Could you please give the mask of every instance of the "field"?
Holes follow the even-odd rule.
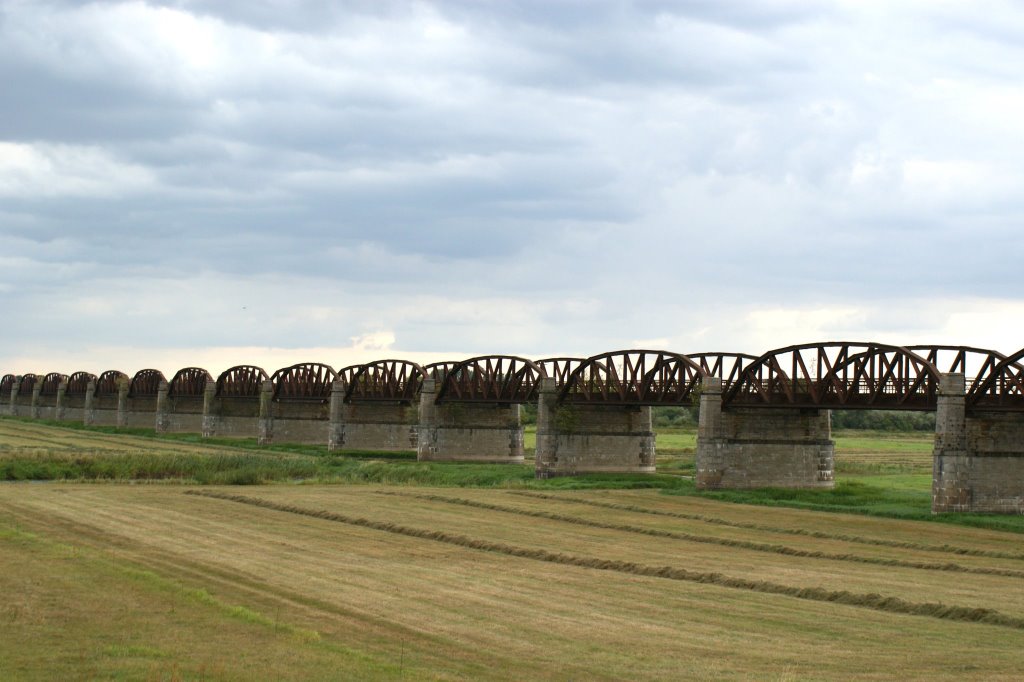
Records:
[[[514,468],[421,466],[411,461],[279,452],[65,429],[0,419],[0,464],[8,479],[42,461],[63,481],[0,483],[0,679],[893,679],[1017,679],[1024,664],[1024,537],[1013,520],[1001,530],[909,519],[819,511],[839,499],[755,499],[759,507],[696,493],[678,472],[650,478],[656,489],[629,489],[635,478],[535,482]],[[837,464],[846,450],[851,481],[870,490],[885,490],[913,509],[923,455],[912,438],[879,445],[877,436],[844,449],[837,434]],[[219,476],[275,482],[261,485],[216,485]],[[670,457],[685,463],[685,444]]]

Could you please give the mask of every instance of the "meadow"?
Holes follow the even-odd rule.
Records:
[[[423,464],[407,456],[335,455],[304,446],[258,449],[252,444],[75,429],[0,418],[0,523],[0,679],[893,679],[1017,679],[1024,662],[1024,530],[1016,518],[958,515],[933,520],[919,500],[930,480],[930,442],[918,436],[837,433],[837,490],[809,496],[786,491],[698,494],[685,473],[692,468],[692,434],[682,431],[659,436],[659,475],[534,480],[529,466]]]

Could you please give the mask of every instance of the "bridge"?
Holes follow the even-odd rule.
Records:
[[[393,358],[335,369],[323,363],[300,363],[269,374],[260,367],[238,364],[215,377],[197,366],[181,369],[168,381],[160,371],[146,368],[130,378],[120,371],[6,375],[0,378],[0,414],[203,434],[288,442],[326,443],[331,450],[415,450],[420,460],[523,462],[522,404],[537,405],[536,476],[545,477],[601,472],[654,472],[655,452],[651,409],[658,406],[699,407],[695,484],[701,489],[767,487],[833,487],[834,442],[831,437],[830,410],[912,410],[936,412],[932,510],[1024,513],[1024,349],[1010,355],[974,347],[939,345],[896,346],[871,342],[820,342],[775,349],[758,356],[727,352],[677,353],[671,351],[632,349],[608,352],[586,358],[556,357],[536,360],[496,354],[426,365]]]

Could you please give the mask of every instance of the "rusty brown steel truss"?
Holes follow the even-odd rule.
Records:
[[[558,387],[564,387],[572,373],[583,364],[586,362],[587,358],[567,357],[553,357],[535,361],[543,369],[545,378],[554,378]]]
[[[740,378],[745,368],[757,360],[757,356],[739,353],[717,352],[708,352],[692,354],[686,353],[686,357],[698,364],[705,375],[716,377],[722,380],[723,390],[729,389]]]
[[[344,367],[336,372],[336,379],[344,380],[346,386],[351,384],[353,378],[362,368],[364,364],[357,364]]]
[[[416,400],[426,375],[425,369],[416,363],[393,359],[387,359],[364,364],[352,377],[348,383],[345,396],[345,402],[378,402],[383,401],[392,402],[411,403]]]
[[[61,384],[68,380],[68,376],[63,374],[54,372],[55,373],[49,373],[43,377],[40,391],[40,395],[56,395]]]
[[[994,370],[1007,357],[1001,353],[991,350],[962,346],[940,345],[913,345],[905,348],[923,357],[937,367],[940,373],[955,373],[964,374],[968,396],[972,395],[976,387],[985,381]]]
[[[95,395],[103,395],[116,394],[119,392],[121,384],[128,379],[127,375],[122,372],[115,370],[109,370],[100,374],[96,383]]]
[[[427,378],[433,379],[437,383],[437,387],[440,388],[440,386],[451,369],[460,363],[453,361],[442,361],[428,364],[423,366]]]
[[[1024,412],[1024,349],[1005,358],[982,380],[976,381],[967,397],[966,406],[967,410],[991,410]]]
[[[544,376],[542,367],[531,360],[516,356],[493,355],[471,358],[455,364],[446,374],[437,394],[436,402],[465,402],[507,404],[532,402],[536,400],[539,380]]]
[[[274,400],[301,401],[318,401],[325,402],[329,400],[332,384],[336,377],[336,372],[328,365],[317,363],[301,363],[278,370],[271,378],[274,383]]]
[[[37,375],[30,373],[22,376],[18,388],[17,396],[31,396],[35,385],[39,378]]]
[[[934,364],[905,348],[876,343],[828,342],[785,347],[766,353],[744,370],[740,379],[723,396],[723,407],[742,406],[861,409],[894,409],[935,410],[939,373]]]
[[[559,396],[560,402],[576,402],[644,406],[689,404],[692,392],[701,384],[702,371],[699,365],[685,356],[665,351],[633,349],[609,352],[589,358],[570,375]]]
[[[498,355],[420,365],[397,358],[349,366],[338,372],[323,364],[303,362],[273,373],[274,399],[328,401],[335,378],[346,382],[345,401],[415,401],[425,377],[437,381],[437,402],[521,403],[536,400],[539,380],[549,376],[557,381],[560,401],[601,403],[612,405],[689,405],[703,376],[718,376],[723,382],[723,407],[771,407],[935,410],[940,374],[963,373],[967,382],[966,409],[1024,411],[1024,349],[1008,357],[995,351],[965,346],[939,345],[896,346],[869,342],[826,342],[791,346],[770,351],[759,357],[737,353],[702,353],[684,354],[653,350],[619,350],[587,358],[555,357],[534,361],[522,357]],[[62,381],[68,394],[85,394],[90,381],[95,382],[97,396],[116,394],[127,375],[111,369],[98,376],[78,371],[69,377],[55,372],[45,376],[8,374],[0,378],[0,401],[9,400],[11,388],[18,386],[18,396],[30,396],[37,381],[43,394],[54,393]],[[262,368],[241,364],[224,371],[217,379],[218,397],[257,398],[268,375]],[[192,367],[179,370],[169,384],[170,395],[201,396],[210,377],[204,369]],[[140,370],[130,381],[131,396],[155,396],[164,375],[155,369]]]
[[[168,392],[169,397],[194,397],[203,396],[208,381],[212,381],[212,377],[206,369],[195,367],[189,367],[178,370],[169,383]]]
[[[79,371],[70,375],[67,382],[66,395],[84,395],[87,391],[89,383],[97,380],[96,376],[88,372],[83,371]]]
[[[161,382],[167,381],[160,370],[152,369],[143,369],[136,373],[132,379],[129,388],[128,395],[131,397],[152,397],[158,394]]]
[[[216,396],[227,398],[260,398],[263,382],[269,379],[269,375],[260,367],[249,365],[239,365],[230,368],[221,373],[217,378]]]

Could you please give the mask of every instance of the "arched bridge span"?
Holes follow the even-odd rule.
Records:
[[[534,361],[517,356],[493,355],[472,358],[456,363],[447,371],[437,392],[435,402],[462,402],[512,404],[531,402],[537,399],[539,381],[544,375],[544,370]]]
[[[610,405],[626,405],[645,406],[689,404],[690,398],[706,374],[699,364],[686,356],[666,351],[646,350],[620,350],[593,356],[587,359],[569,375],[559,395],[559,402],[600,403]]]
[[[873,343],[847,342],[826,342],[785,347],[767,352],[743,370],[740,379],[723,394],[723,408],[732,406],[861,409],[893,409],[934,410],[940,373],[933,363],[904,347]]]

